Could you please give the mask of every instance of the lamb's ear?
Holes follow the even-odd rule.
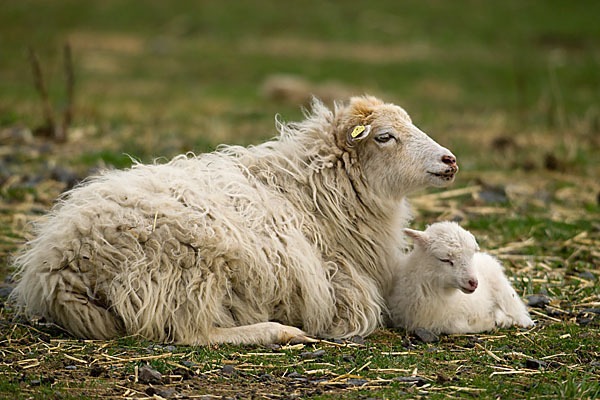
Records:
[[[371,129],[371,125],[357,125],[353,127],[348,131],[347,139],[349,143],[356,143],[368,137],[370,133]]]
[[[429,241],[426,233],[421,231],[409,229],[410,228],[406,228],[403,230],[406,235],[412,238],[415,242],[416,243],[424,247],[428,245]]]

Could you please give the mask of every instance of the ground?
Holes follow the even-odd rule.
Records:
[[[457,155],[460,171],[453,187],[412,195],[417,229],[437,220],[453,219],[474,233],[482,248],[500,257],[517,291],[530,306],[536,327],[503,329],[477,335],[442,336],[431,344],[401,330],[383,329],[368,337],[342,342],[323,341],[309,346],[240,347],[230,346],[190,347],[151,343],[132,337],[105,342],[76,340],[43,320],[31,323],[15,319],[10,304],[0,308],[0,398],[148,398],[187,396],[191,398],[412,398],[417,397],[600,398],[600,266],[600,23],[600,2],[565,2],[383,1],[371,3],[306,1],[283,4],[263,0],[226,3],[105,1],[90,4],[71,0],[3,3],[0,19],[0,275],[6,278],[0,296],[10,291],[10,258],[31,235],[29,223],[44,216],[62,191],[101,168],[128,168],[132,157],[148,163],[188,151],[207,152],[220,143],[254,144],[274,136],[274,114],[291,121],[302,118],[301,105],[313,91],[327,100],[367,92],[404,106],[418,126]],[[65,143],[44,136],[42,104],[34,87],[27,49],[31,45],[38,56],[57,120],[67,105],[61,48],[68,41],[72,49],[75,72],[73,119]]]

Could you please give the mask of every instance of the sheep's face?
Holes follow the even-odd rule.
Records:
[[[406,229],[405,232],[415,240],[415,246],[419,247],[423,255],[423,261],[432,267],[438,282],[447,289],[458,289],[467,294],[473,293],[478,285],[478,281],[475,268],[473,264],[473,257],[475,253],[479,249],[476,241],[472,234],[462,228],[454,222],[440,222],[430,226],[423,232]]]
[[[342,115],[339,129],[343,142],[354,154],[360,166],[362,178],[372,191],[386,198],[397,198],[415,190],[430,186],[445,186],[453,182],[455,174],[458,170],[455,157],[449,150],[439,145],[414,125],[406,112],[400,107],[390,104],[386,104],[372,97],[367,96],[353,99]]]

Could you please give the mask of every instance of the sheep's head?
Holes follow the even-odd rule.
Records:
[[[419,189],[430,186],[445,186],[453,182],[455,174],[458,170],[455,157],[449,150],[439,145],[413,124],[409,116],[401,107],[391,104],[387,104],[371,96],[351,98],[349,105],[336,111],[337,125],[336,140],[339,146],[350,153],[360,169],[361,179],[377,194],[385,198],[397,198]]]
[[[433,266],[437,277],[446,288],[456,288],[467,294],[473,293],[478,286],[478,282],[473,262],[473,256],[479,248],[473,235],[462,228],[456,223],[447,221],[433,224],[423,232],[409,229],[404,230],[406,234],[414,239],[416,249],[420,250],[419,255],[424,263]]]

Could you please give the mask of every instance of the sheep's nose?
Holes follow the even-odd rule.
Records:
[[[468,282],[471,288],[471,289],[475,290],[478,286],[478,281],[473,279],[470,279]]]
[[[445,164],[449,166],[453,172],[457,172],[458,170],[458,166],[456,163],[456,159],[454,156],[450,155],[445,155],[441,157],[441,161]]]

